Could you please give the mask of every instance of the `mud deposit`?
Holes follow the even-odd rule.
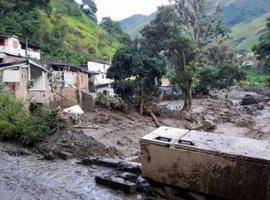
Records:
[[[90,199],[101,200],[110,199],[115,200],[126,199],[130,200],[137,199],[142,199],[140,194],[130,195],[125,195],[124,193],[97,185],[94,180],[95,176],[109,171],[109,169],[94,166],[90,167],[86,167],[76,164],[75,160],[63,161],[60,160],[51,162],[47,161],[39,160],[38,157],[32,155],[28,156],[14,156],[10,155],[3,150],[3,146],[7,145],[0,143],[0,200],[64,200],[92,200]]]

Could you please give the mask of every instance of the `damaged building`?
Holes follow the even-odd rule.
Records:
[[[89,92],[89,81],[90,79],[94,80],[99,74],[98,72],[88,70],[87,66],[78,65],[54,61],[48,61],[41,63],[40,59],[41,57],[39,48],[32,45],[29,45],[24,41],[15,36],[0,36],[0,80],[4,85],[7,92],[14,95],[25,103],[34,102],[50,106],[59,106],[63,108],[69,107],[75,105],[80,105],[87,111],[93,110],[94,104],[93,99]]]
[[[40,56],[40,52],[38,48],[30,45],[28,46],[25,42],[14,36],[0,36],[0,78],[8,92],[15,95],[19,99],[20,99],[24,102],[35,102],[44,104],[48,105],[51,100],[51,96],[50,92],[49,83],[47,76],[49,71],[39,63]]]
[[[58,105],[62,107],[67,107],[79,104],[86,110],[91,110],[93,106],[93,102],[92,97],[89,93],[89,79],[98,74],[96,72],[90,71],[85,67],[78,65],[59,62],[49,61],[46,63],[50,71],[51,77],[51,84],[52,91],[54,98],[54,104]]]

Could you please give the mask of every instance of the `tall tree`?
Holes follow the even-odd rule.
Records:
[[[225,36],[226,28],[225,24],[220,16],[220,7],[211,13],[208,8],[208,1],[204,0],[174,0],[175,4],[174,6],[161,7],[157,16],[142,32],[142,35],[153,44],[154,49],[165,52],[168,57],[175,67],[174,77],[172,79],[182,90],[185,96],[185,102],[182,110],[191,111],[192,107],[192,88],[193,76],[198,64],[200,61],[198,56],[203,48],[209,43],[214,40],[218,40]]]
[[[127,100],[134,100],[138,99],[140,103],[140,113],[142,114],[144,110],[146,104],[150,103],[158,96],[159,92],[160,81],[162,77],[165,73],[165,69],[166,65],[162,56],[154,54],[151,50],[148,49],[146,44],[142,41],[136,41],[131,45],[123,48],[117,51],[114,57],[112,62],[112,66],[108,69],[107,77],[115,80],[113,87],[118,95]]]

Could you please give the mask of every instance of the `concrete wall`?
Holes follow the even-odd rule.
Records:
[[[0,52],[8,53],[9,54],[18,56],[25,57],[26,53],[26,50],[21,48],[23,47],[22,46],[20,42],[17,38],[13,37],[8,37],[10,38],[5,39],[4,45],[1,45],[0,48]],[[38,51],[34,51],[33,49],[29,48],[28,49],[27,53],[30,58],[36,59],[40,59],[40,52]]]
[[[31,81],[33,81],[33,88],[32,86],[31,90],[45,90],[45,72],[41,70],[41,69],[34,66],[31,66],[30,71],[31,78],[30,76]]]
[[[101,85],[111,83],[114,81],[110,79],[105,78],[107,77],[106,76],[108,70],[110,66],[111,65],[99,63],[93,62],[88,62],[88,69],[89,71],[93,71],[100,74],[94,76],[94,84],[97,85]]]
[[[77,78],[78,84],[77,82],[78,88],[80,91],[89,92],[89,81],[88,74],[80,72],[78,72],[78,80]]]
[[[54,91],[53,93],[54,101],[53,101],[49,104],[52,106],[60,106],[61,108],[65,108],[73,106],[79,104],[78,97],[78,92],[72,88],[65,88],[61,91],[63,92],[58,91]]]
[[[17,61],[22,61],[26,59],[22,57],[18,57],[4,54],[6,55],[3,56],[3,63],[7,63]]]
[[[82,97],[81,104],[82,109],[86,112],[90,112],[94,110],[95,106],[94,100],[92,96],[90,94],[82,93]]]

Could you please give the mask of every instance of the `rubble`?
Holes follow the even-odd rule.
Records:
[[[84,114],[84,112],[79,105],[75,105],[75,106],[70,107],[63,110],[63,112],[68,114],[75,115],[80,115]]]
[[[96,176],[95,179],[98,184],[101,184],[114,189],[120,190],[126,192],[124,193],[132,194],[137,192],[137,186],[136,184],[129,181],[127,181],[120,177],[111,175],[104,175],[102,176]]]
[[[86,136],[83,131],[76,130],[72,129],[64,132],[64,133],[54,135],[49,137],[42,142],[36,146],[37,151],[46,157],[51,158],[51,157],[56,158],[66,159],[73,158],[79,158],[91,156],[96,157],[109,157],[107,158],[121,157],[121,152],[112,146],[108,146],[100,142],[94,138],[90,136]],[[50,153],[53,152],[53,154]]]

